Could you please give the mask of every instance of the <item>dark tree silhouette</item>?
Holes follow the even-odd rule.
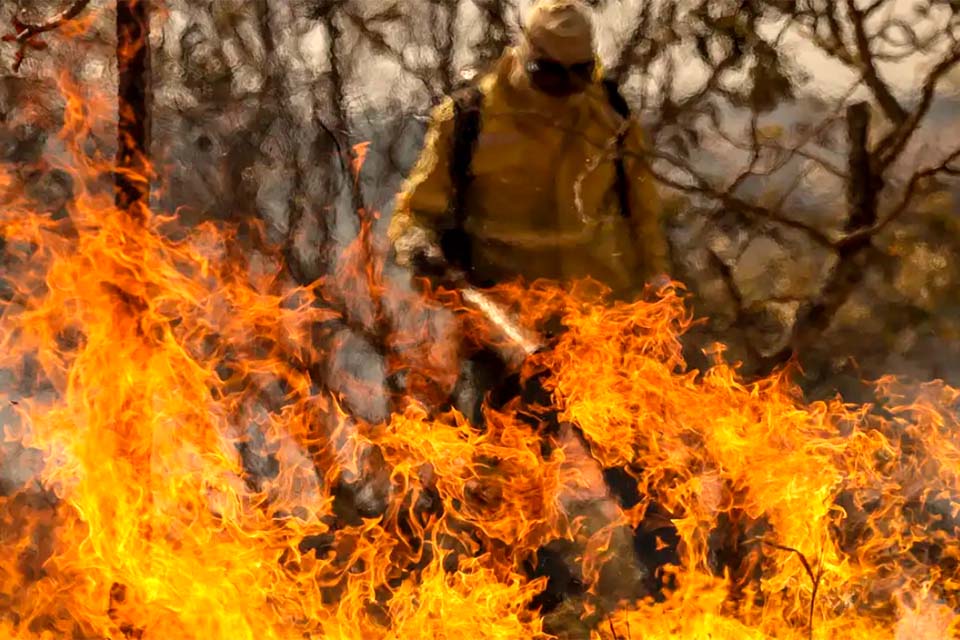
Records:
[[[118,67],[118,123],[116,171],[116,200],[118,208],[142,216],[142,208],[149,206],[150,176],[152,169],[148,158],[150,141],[150,66],[148,6],[146,0],[118,0],[116,15],[116,51]]]

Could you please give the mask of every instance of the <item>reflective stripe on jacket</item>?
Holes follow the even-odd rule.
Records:
[[[522,83],[516,51],[508,50],[492,73],[482,78],[479,85],[484,95],[481,112],[481,128],[471,163],[473,180],[466,198],[466,230],[472,239],[472,264],[479,279],[498,281],[520,276],[530,281],[541,277],[564,281],[588,276],[607,284],[617,296],[631,296],[647,278],[666,271],[666,246],[659,218],[659,202],[653,181],[640,159],[644,143],[641,129],[634,121],[624,122],[611,106],[599,81],[560,108]],[[453,224],[451,208],[452,188],[449,169],[453,130],[453,102],[449,98],[434,109],[421,154],[399,197],[388,231],[400,264],[408,264],[411,248],[424,240],[436,241],[440,230]],[[628,178],[631,207],[629,219],[620,214],[615,171],[616,135],[626,127],[624,162]]]

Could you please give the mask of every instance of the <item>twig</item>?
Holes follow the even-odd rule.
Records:
[[[874,57],[879,60],[888,61],[895,61],[920,52],[928,52],[934,49],[947,34],[943,32],[936,32],[925,38],[921,38],[912,26],[903,19],[891,18],[880,28],[875,37],[880,42],[895,48],[913,47],[900,53],[886,52],[875,52]],[[891,34],[894,30],[903,34],[904,38],[900,41],[895,41]]]
[[[843,38],[843,32],[840,20],[837,13],[837,2],[828,2],[826,5],[826,19],[830,34],[833,40],[832,47],[827,49],[828,52],[851,65],[856,65],[855,57],[848,50]]]
[[[805,571],[812,581],[813,587],[810,604],[808,623],[808,638],[812,640],[814,633],[813,619],[815,610],[816,598],[820,582],[823,575],[823,570],[818,561],[818,570],[815,574],[805,555],[795,548],[767,541],[761,539],[760,542],[764,545],[784,551],[791,552],[797,555]]]
[[[878,144],[876,152],[878,167],[882,170],[886,168],[896,160],[931,107],[940,80],[952,69],[960,63],[960,45],[956,45],[933,68],[924,83],[921,93],[921,99],[917,108],[893,131]]]
[[[819,244],[828,248],[833,248],[836,244],[828,235],[816,228],[797,220],[785,216],[777,212],[747,202],[726,191],[723,191],[712,186],[686,163],[677,157],[661,152],[652,152],[653,156],[669,162],[689,175],[695,184],[691,185],[680,183],[660,173],[654,172],[654,177],[661,183],[681,191],[696,193],[718,201],[751,217],[771,220],[780,224],[803,231]]]
[[[17,24],[21,30],[16,37],[19,42],[39,34],[53,30],[73,19],[86,8],[91,0],[77,0],[73,4],[56,15],[46,22],[37,24],[28,23],[17,20]]]
[[[734,193],[750,176],[755,175],[755,169],[760,160],[762,149],[763,147],[759,139],[758,126],[759,112],[754,110],[751,115],[749,125],[751,141],[751,155],[749,163],[731,183],[726,190],[729,193]]]
[[[608,622],[612,636],[613,640],[620,640],[619,636],[617,634],[614,626],[612,617],[608,617]]]
[[[862,10],[865,18],[869,18],[873,13],[887,3],[888,0],[876,0]]]
[[[36,24],[24,22],[15,17],[13,25],[18,33],[5,36],[1,39],[6,42],[17,42],[19,46],[14,63],[14,71],[18,72],[25,57],[27,47],[44,48],[33,40],[36,36],[56,29],[78,16],[86,7],[91,0],[76,0],[73,4],[45,22]]]

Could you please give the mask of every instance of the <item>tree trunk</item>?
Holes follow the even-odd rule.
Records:
[[[808,305],[795,324],[789,345],[779,353],[763,361],[762,369],[770,370],[783,365],[794,355],[803,355],[811,350],[830,326],[836,314],[863,283],[870,261],[878,257],[870,235],[862,235],[855,241],[838,246],[838,263],[817,300]],[[883,178],[875,168],[869,148],[870,111],[867,103],[857,102],[847,108],[847,132],[849,142],[847,196],[849,214],[845,227],[847,233],[869,230],[878,222],[878,196],[883,187]]]
[[[150,92],[149,13],[146,0],[117,0],[116,22],[118,77],[118,141],[115,177],[115,194],[117,207],[139,218],[144,217],[149,206],[151,166],[148,159],[150,128]]]
[[[847,110],[847,124],[850,149],[848,158],[849,176],[847,187],[847,195],[849,210],[849,215],[846,227],[847,233],[870,227],[877,222],[877,200],[882,184],[872,166],[868,140],[870,120],[869,106],[865,103],[859,102],[849,106]]]

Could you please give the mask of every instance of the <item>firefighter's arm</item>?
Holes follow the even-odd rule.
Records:
[[[648,164],[647,145],[644,134],[639,124],[633,121],[628,130],[624,146],[624,164],[629,183],[629,190],[631,210],[630,220],[634,227],[634,236],[639,245],[636,250],[641,259],[643,272],[642,277],[646,280],[667,274],[669,270],[667,244],[663,226],[661,202],[655,181]]]
[[[431,120],[426,133],[423,149],[417,161],[397,198],[395,210],[387,231],[388,238],[393,247],[397,263],[402,266],[414,266],[414,261],[422,257],[439,259],[438,231],[449,211],[452,188],[448,164],[450,159],[453,131],[453,101],[448,98],[433,110]]]

